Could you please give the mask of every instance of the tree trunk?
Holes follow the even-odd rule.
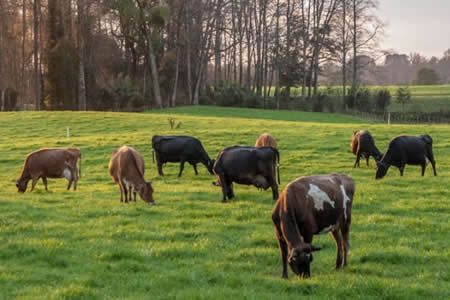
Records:
[[[279,74],[280,70],[279,53],[279,43],[280,35],[279,30],[280,10],[280,2],[281,1],[277,0],[276,11],[276,31],[275,35],[276,39],[275,54],[275,70],[276,68],[275,75],[275,93],[276,103],[276,107],[278,110],[280,106],[279,95],[280,90]]]
[[[87,107],[86,98],[85,70],[85,23],[86,13],[87,13],[85,4],[84,0],[77,0],[78,20],[78,39],[79,43],[78,48],[79,70],[78,79],[78,109],[81,111],[86,111]]]
[[[23,0],[22,9],[22,55],[21,76],[21,93],[22,103],[25,103],[25,81],[26,83],[25,76],[25,52],[26,32],[26,0]]]
[[[171,100],[171,106],[174,107],[176,106],[176,100],[178,84],[179,72],[180,59],[180,55],[179,46],[177,46],[176,53],[176,65],[175,74],[174,87]]]
[[[162,99],[160,91],[159,77],[156,62],[152,41],[151,33],[149,31],[148,38],[148,45],[149,59],[151,71],[153,88],[154,97],[156,102],[156,106],[159,108],[162,108]]]
[[[33,49],[34,53],[34,79],[35,87],[34,85],[35,93],[35,109],[40,112],[41,92],[40,81],[41,81],[40,77],[39,56],[38,52],[39,50],[39,33],[40,11],[40,0],[34,0],[34,45]]]
[[[342,94],[342,99],[343,103],[345,103],[346,89],[346,57],[347,53],[346,44],[346,5],[347,5],[346,0],[342,0],[343,6],[343,16],[342,23],[343,21],[342,34],[342,48],[343,54],[342,61],[342,89],[343,87]]]
[[[353,103],[356,103],[356,98],[357,78],[357,26],[356,5],[356,0],[353,0],[353,66],[352,83]]]

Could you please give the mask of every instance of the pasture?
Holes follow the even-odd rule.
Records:
[[[450,299],[450,204],[450,127],[434,125],[382,125],[347,116],[332,114],[208,107],[199,106],[160,110],[144,113],[65,112],[19,112],[0,113],[0,299],[292,299],[303,297],[317,299],[347,298],[382,299]],[[334,270],[336,254],[334,242],[329,234],[315,236],[314,244],[324,248],[314,254],[310,279],[304,280],[295,277],[289,269],[289,280],[280,279],[282,267],[271,218],[274,203],[270,190],[260,191],[253,187],[235,185],[236,198],[221,204],[221,189],[210,184],[214,179],[202,165],[198,165],[199,175],[195,176],[191,166],[186,163],[182,178],[177,178],[179,164],[168,164],[164,167],[165,177],[157,176],[156,164],[152,163],[151,135],[190,135],[199,138],[213,159],[223,147],[235,144],[253,145],[257,136],[264,132],[270,132],[277,140],[281,157],[281,192],[288,182],[300,176],[337,172],[349,174],[356,182],[356,193],[354,198],[348,267],[338,271]],[[362,160],[360,169],[352,169],[354,158],[349,146],[353,133],[357,129],[370,129],[380,151],[385,152],[391,137],[401,134],[417,135],[427,133],[432,136],[438,176],[433,177],[430,165],[422,178],[419,166],[407,166],[401,179],[397,168],[392,167],[384,179],[375,182],[374,160],[368,169]],[[40,180],[34,192],[17,193],[14,181],[19,176],[26,154],[42,147],[68,147],[79,147],[82,152],[82,174],[77,191],[66,191],[66,180],[49,180],[47,193]],[[113,149],[124,144],[135,147],[146,159],[146,179],[152,181],[156,206],[148,206],[139,197],[136,203],[121,204],[119,189],[108,175],[108,163]],[[170,129],[168,117],[182,122],[179,129]],[[70,127],[71,139],[66,139],[66,127]]]

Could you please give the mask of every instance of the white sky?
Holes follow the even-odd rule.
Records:
[[[432,56],[441,57],[446,50],[450,48],[450,0],[379,0],[379,8],[378,15],[382,21],[388,24],[385,30],[386,35],[379,45],[384,49],[392,49],[401,54],[408,54],[411,52],[417,52],[429,58]]]

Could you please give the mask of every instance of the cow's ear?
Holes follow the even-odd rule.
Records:
[[[316,246],[312,245],[311,246],[311,252],[313,252],[321,250],[321,247]]]

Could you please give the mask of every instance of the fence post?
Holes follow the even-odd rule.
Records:
[[[390,125],[390,118],[391,116],[389,111],[388,114],[388,121],[387,119],[388,123],[387,121],[388,125]]]

